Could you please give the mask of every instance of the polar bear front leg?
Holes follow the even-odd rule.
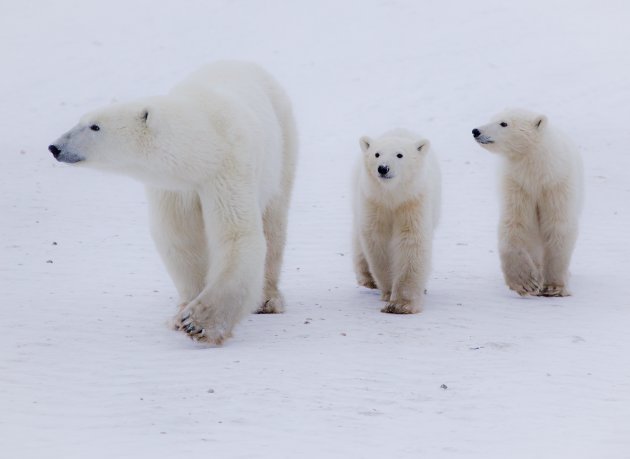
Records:
[[[266,249],[261,214],[255,194],[246,184],[237,183],[218,176],[212,183],[199,192],[202,206],[208,244],[212,257],[208,273],[206,286],[196,299],[189,303],[175,318],[176,326],[195,340],[218,345],[231,336],[234,326],[246,315],[254,311],[262,298]]]
[[[393,284],[391,297],[388,303],[381,311],[386,313],[403,314],[412,314],[421,312],[423,304],[423,295],[430,271],[432,247],[432,231],[431,213],[423,210],[421,201],[407,204],[397,211],[397,216],[394,228],[394,238],[392,252],[392,262]]]
[[[510,289],[522,296],[530,294],[536,295],[542,287],[543,282],[541,268],[533,256],[540,242],[536,204],[533,199],[516,184],[508,180],[504,183],[503,198],[503,206],[499,231],[499,249],[502,269],[506,283]]]
[[[361,246],[369,267],[369,271],[376,284],[377,288],[381,290],[381,299],[385,301],[389,301],[392,289],[392,281],[390,267],[391,262],[389,253],[390,239],[389,234],[384,233],[369,225],[363,227],[360,234],[361,242]]]
[[[376,289],[377,287],[376,283],[370,271],[369,266],[361,245],[359,230],[355,228],[353,235],[353,261],[355,273],[358,285],[371,289]]]
[[[208,268],[208,252],[200,201],[195,191],[177,192],[147,187],[146,192],[149,208],[151,234],[160,255],[178,292],[182,307],[198,296],[205,286],[205,278]]]

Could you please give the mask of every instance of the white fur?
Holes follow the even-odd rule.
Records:
[[[569,264],[578,233],[578,222],[583,200],[583,174],[581,158],[577,150],[568,139],[550,125],[546,117],[523,110],[508,110],[496,116],[492,122],[478,128],[476,140],[489,151],[499,153],[503,159],[501,171],[501,196],[502,204],[499,231],[499,247],[503,272],[508,287],[521,295],[531,294],[545,296],[565,296],[570,294],[567,287]]]
[[[230,335],[235,324],[245,315],[257,309],[261,312],[282,312],[285,303],[277,287],[285,240],[288,206],[294,175],[297,150],[297,138],[289,100],[275,80],[254,63],[218,62],[202,68],[173,89],[168,95],[148,98],[110,106],[85,115],[75,127],[53,144],[59,151],[58,160],[120,172],[142,180],[147,186],[152,236],[181,297],[181,307],[174,320],[175,326],[198,340],[219,344]]]
[[[354,219],[353,242],[355,271],[360,285],[381,290],[383,300],[388,303],[381,312],[396,313],[418,313],[423,306],[423,296],[430,270],[433,233],[439,221],[441,193],[441,177],[438,162],[430,148],[429,141],[405,130],[399,129],[387,133],[377,139],[363,137],[359,140],[363,155],[355,170],[354,196]],[[378,171],[379,166],[386,167],[388,171],[383,178]]]

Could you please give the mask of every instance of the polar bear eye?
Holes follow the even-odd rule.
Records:
[[[380,153],[376,153],[375,156],[376,158],[380,157]]]
[[[397,158],[402,158],[403,156],[403,154],[399,153],[395,156],[397,156]]]
[[[98,125],[94,124],[90,126],[90,129],[94,131],[99,131],[100,129],[100,127]]]
[[[505,122],[501,122],[500,125],[502,127],[506,127],[509,125]]]

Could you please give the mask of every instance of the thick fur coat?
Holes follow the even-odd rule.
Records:
[[[433,232],[439,220],[441,193],[441,177],[438,162],[431,149],[429,141],[408,131],[400,129],[391,131],[376,139],[363,136],[360,140],[362,155],[356,166],[354,184],[354,222],[353,239],[354,265],[358,283],[364,287],[380,289],[385,304],[383,312],[404,314],[420,312],[431,264]]]
[[[499,228],[499,248],[503,273],[508,287],[521,295],[565,296],[570,294],[568,289],[569,267],[578,232],[578,222],[583,200],[583,170],[581,158],[576,148],[569,139],[551,125],[546,116],[522,110],[507,110],[494,118],[490,123],[473,130],[473,136],[482,147],[501,156],[501,214]]]

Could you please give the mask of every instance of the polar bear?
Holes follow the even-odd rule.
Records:
[[[578,221],[583,201],[583,171],[581,157],[568,138],[551,126],[546,116],[519,109],[510,109],[496,116],[493,121],[472,131],[475,140],[484,148],[491,152],[499,153],[503,159],[501,171],[501,213],[499,231],[499,245],[502,269],[507,285],[520,295],[556,296],[570,296],[567,286],[569,274],[568,270],[578,231]]]
[[[439,221],[441,194],[441,175],[438,162],[430,147],[429,141],[407,130],[397,129],[375,139],[365,136],[360,138],[362,157],[355,168],[353,212],[354,221],[353,236],[353,258],[355,271],[359,285],[381,289],[382,300],[388,302],[381,312],[401,314],[417,313],[421,311],[423,303],[423,295],[430,271],[433,233]]]
[[[285,93],[271,76],[255,64],[223,61],[201,68],[165,95],[112,105],[85,115],[77,125],[54,142],[49,149],[58,161],[108,170],[129,175],[145,183],[149,203],[151,232],[159,252],[180,296],[180,308],[174,319],[174,326],[196,340],[218,345],[230,336],[236,323],[249,312],[274,313],[283,311],[284,301],[278,285],[286,232],[288,206],[296,167],[297,137],[291,106]]]

